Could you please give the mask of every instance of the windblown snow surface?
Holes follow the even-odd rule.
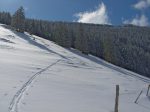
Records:
[[[137,74],[115,66],[95,57],[90,55],[88,56],[83,55],[75,50],[68,50],[61,47],[50,41],[41,38],[36,36],[32,36],[27,33],[23,34],[12,31],[4,27],[4,25],[0,25],[0,112],[113,112],[115,103],[115,87],[118,83],[120,85],[119,112],[150,112],[150,98],[146,96],[147,86],[150,82],[150,80]],[[136,105],[134,102],[141,90],[144,90]]]

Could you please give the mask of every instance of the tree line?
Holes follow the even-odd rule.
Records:
[[[140,74],[144,76],[150,77],[150,27],[141,27],[130,25],[117,26],[107,25],[86,24],[80,23],[70,22],[53,22],[42,20],[33,19],[25,18],[25,16],[23,6],[16,11],[14,15],[11,16],[9,12],[4,12],[0,13],[0,22],[4,24],[10,25],[16,29],[17,31],[22,32],[26,31],[30,33],[31,34],[37,35],[49,40],[53,41],[58,44],[66,48],[74,48],[80,50],[82,53],[87,54],[91,54],[95,56],[99,57],[109,62]]]

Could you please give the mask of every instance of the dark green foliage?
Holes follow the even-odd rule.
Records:
[[[88,54],[89,53],[88,46],[88,39],[87,34],[84,28],[83,24],[79,24],[77,28],[77,30],[74,35],[75,35],[75,45],[74,45],[76,49],[80,50],[81,51],[83,52],[81,53]]]
[[[109,62],[115,62],[115,57],[113,55],[113,50],[114,52],[113,46],[114,48],[113,42],[111,38],[105,37],[102,41],[103,54],[102,57]]]
[[[6,12],[0,12],[0,23],[7,24],[5,25],[10,25],[11,23],[11,17],[10,13]]]

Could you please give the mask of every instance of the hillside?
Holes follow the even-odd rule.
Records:
[[[39,36],[46,39],[54,42],[63,47],[68,48],[72,48],[77,49],[83,53],[86,54],[91,54],[107,61],[117,66],[130,70],[139,74],[150,78],[150,27],[147,26],[143,27],[127,24],[119,26],[114,25],[100,24],[90,24],[71,22],[56,22],[34,19],[26,18],[25,15],[23,7],[20,7],[15,13],[12,17],[9,12],[0,12],[0,23],[6,24],[8,25],[13,29],[23,32],[25,31],[31,34]]]
[[[3,27],[6,25],[0,25],[0,80],[0,111],[3,112],[65,112],[113,112],[114,108],[115,96],[115,85],[118,84],[120,85],[120,97],[119,108],[120,112],[149,112],[150,108],[150,98],[146,96],[147,86],[150,82],[150,80],[137,74],[115,66],[95,57],[90,55],[88,56],[82,54],[74,49],[70,50],[63,48],[50,41],[41,38],[36,36],[32,36],[27,33],[23,34],[12,31]],[[137,104],[133,103],[141,90],[144,90]]]
[[[25,27],[25,31],[29,32],[29,33],[37,35],[49,40],[53,41],[62,46],[66,48],[74,48],[79,50],[85,54],[91,54],[107,61],[118,66],[122,67],[137,73],[143,76],[150,77],[150,27],[142,27],[131,25],[118,26],[106,25],[87,24],[79,23],[57,22],[51,22],[47,21],[30,19],[26,19]]]

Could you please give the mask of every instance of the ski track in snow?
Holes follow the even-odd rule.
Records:
[[[23,84],[23,85],[16,93],[13,97],[13,99],[12,99],[10,104],[9,107],[9,112],[18,112],[18,106],[21,100],[21,99],[26,91],[27,91],[33,81],[40,75],[45,71],[52,67],[62,60],[63,59],[60,59],[56,61],[45,68],[40,71],[36,73],[32,76],[31,76],[27,82]]]
[[[101,63],[100,64],[106,67],[118,72],[123,74],[127,76],[127,75],[135,78],[147,83],[150,83],[150,79],[144,77],[131,72],[126,70],[123,68],[115,66],[116,65],[109,64],[106,62],[100,61]]]

